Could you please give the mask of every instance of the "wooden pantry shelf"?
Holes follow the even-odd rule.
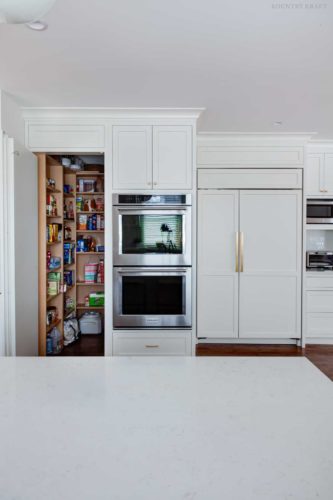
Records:
[[[76,286],[99,286],[104,287],[104,283],[99,283],[95,282],[91,283],[87,282],[82,282],[78,281],[76,284],[78,285]]]
[[[77,214],[86,214],[90,215],[99,214],[104,214],[104,211],[77,211]]]
[[[59,194],[62,192],[62,191],[58,189],[53,189],[49,187],[46,188],[47,193],[54,194],[52,193]]]
[[[63,242],[61,241],[58,241],[54,242],[47,242],[47,246],[51,246],[55,245],[60,244]]]
[[[103,195],[106,193],[102,192],[76,192],[76,196],[90,196]]]
[[[46,218],[49,219],[60,219],[63,217],[59,215],[54,216],[56,215],[46,215]]]
[[[64,197],[67,198],[75,198],[75,194],[73,193],[64,193]]]
[[[63,293],[61,292],[57,293],[59,294],[53,295],[48,295],[47,298],[47,303],[51,302],[53,300],[58,297]]]
[[[73,266],[74,264],[75,266],[75,262],[71,262],[73,263],[69,263],[64,265],[64,269],[67,269]]]
[[[46,272],[49,273],[61,271],[62,267],[61,265],[58,267],[50,269],[46,268]]]
[[[57,320],[53,322],[49,325],[46,328],[46,333],[48,334],[52,329],[56,327],[61,323],[61,319],[57,319]]]
[[[104,176],[104,173],[103,173],[99,171],[78,171],[74,173],[77,175],[75,176],[79,177],[92,176],[92,177],[97,176]]]
[[[104,230],[83,230],[77,229],[77,233],[81,234],[82,233],[104,233]]]
[[[105,252],[76,252],[77,257],[78,256],[83,255],[104,255]]]
[[[104,310],[104,306],[86,306],[82,304],[78,304],[76,308],[76,309],[81,310]]]

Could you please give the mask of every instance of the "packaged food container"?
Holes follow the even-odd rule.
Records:
[[[84,279],[86,283],[95,283],[97,280],[98,263],[89,263],[84,265]]]
[[[104,305],[104,292],[91,292],[89,295],[89,306],[92,307],[103,307]]]
[[[83,314],[79,321],[80,328],[81,332],[81,334],[101,334],[102,332],[102,322],[100,313],[96,312],[88,312],[84,314]]]

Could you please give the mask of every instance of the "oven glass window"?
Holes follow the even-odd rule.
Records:
[[[183,227],[183,215],[147,215],[140,214],[136,215],[122,215],[122,254],[183,254],[183,243],[182,239]]]
[[[181,315],[186,313],[185,308],[185,299],[183,291],[183,281],[185,278],[181,276],[122,276],[122,314],[127,315]]]

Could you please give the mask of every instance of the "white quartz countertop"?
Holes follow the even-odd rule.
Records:
[[[179,500],[290,500],[333,500],[333,383],[304,358],[139,358],[0,358],[0,500]]]

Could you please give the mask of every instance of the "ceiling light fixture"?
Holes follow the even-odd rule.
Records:
[[[48,27],[47,23],[40,21],[33,21],[35,22],[27,23],[26,22],[26,26],[31,29],[37,31],[43,31],[47,29]]]
[[[51,8],[56,0],[0,0],[0,23],[17,24],[28,24],[40,20]],[[37,27],[32,29],[38,29]]]
[[[282,126],[283,124],[283,122],[281,121],[274,121],[273,124],[275,126]]]

